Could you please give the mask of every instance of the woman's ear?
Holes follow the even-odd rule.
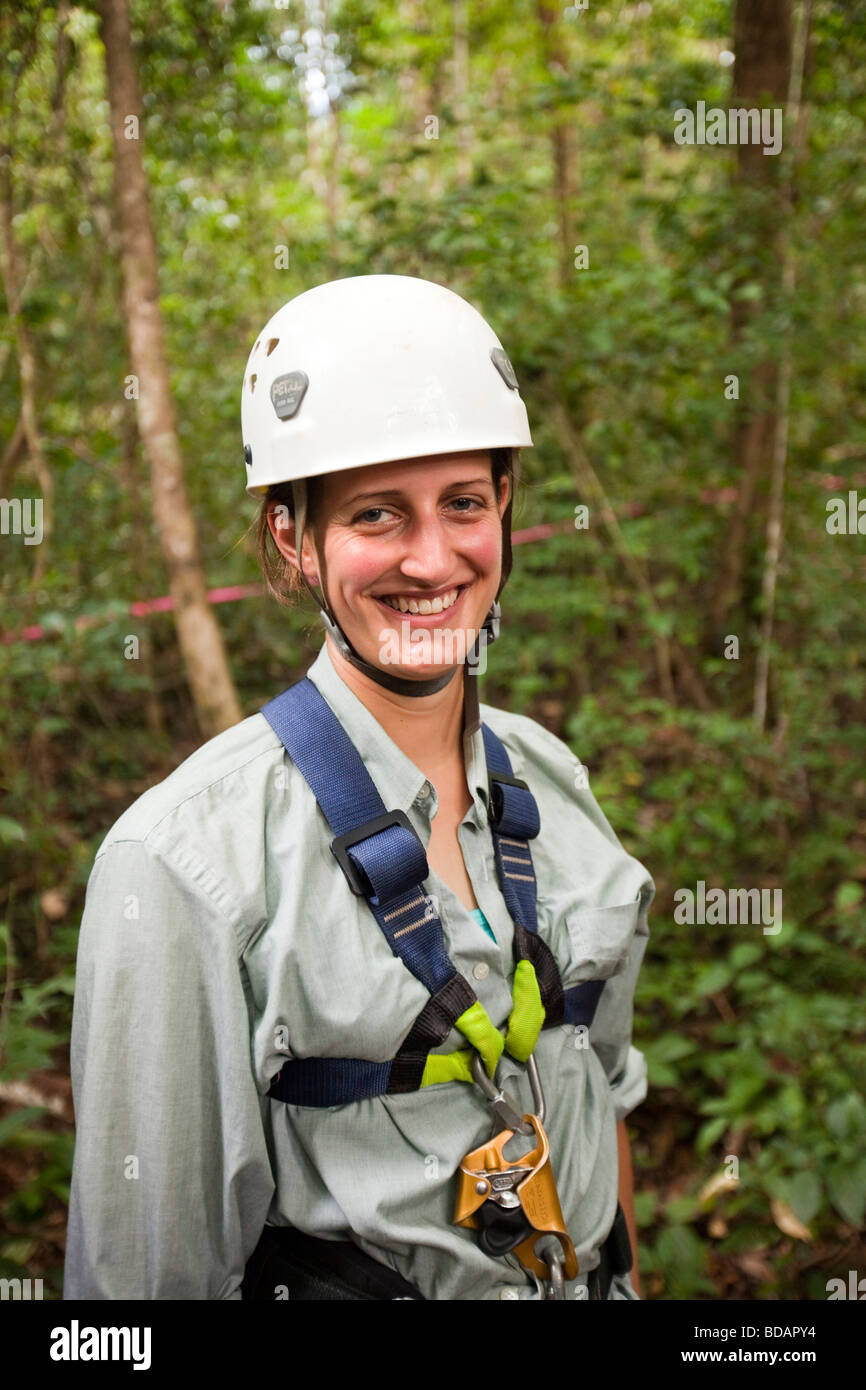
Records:
[[[270,532],[280,552],[294,568],[300,569],[296,546],[296,526],[288,505],[284,503],[274,502],[268,505],[267,521]],[[304,575],[313,584],[318,583],[317,567],[309,534],[305,532],[303,540]]]
[[[499,491],[498,506],[500,517],[503,516],[509,500],[510,482],[508,473],[504,472],[499,481]]]

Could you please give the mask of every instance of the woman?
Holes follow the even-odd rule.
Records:
[[[240,1299],[636,1297],[619,1194],[631,1217],[631,1175],[623,1119],[646,1095],[645,1062],[630,1042],[633,991],[646,941],[652,879],[620,846],[566,746],[530,719],[478,705],[477,676],[499,627],[499,597],[509,573],[511,508],[518,448],[532,444],[516,379],[499,341],[474,308],[442,286],[404,276],[360,276],[317,287],[283,306],[258,337],[245,370],[242,407],[248,492],[261,497],[260,544],[273,591],[317,585],[327,637],[305,680],[203,747],[123,815],[100,848],[87,890],[71,1046],[78,1133],[70,1205],[65,1298]]]

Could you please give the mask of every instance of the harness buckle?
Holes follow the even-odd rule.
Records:
[[[373,888],[366,876],[348,855],[349,848],[392,826],[400,826],[409,831],[420,847],[424,863],[424,871],[416,876],[413,871],[413,881],[421,881],[428,876],[429,871],[423,846],[406,813],[400,810],[394,810],[373,818],[359,827],[335,837],[330,846],[331,850],[341,867],[351,890],[356,896],[367,897]]]
[[[502,818],[504,807],[504,798],[501,789],[495,785],[499,783],[529,791],[528,784],[523,780],[501,772],[488,770],[488,795],[490,815],[494,828]]]

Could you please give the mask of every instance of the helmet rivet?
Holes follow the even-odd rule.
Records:
[[[244,448],[244,460],[247,468],[252,467],[252,451],[250,446],[246,445]]]
[[[519,389],[516,375],[509,359],[503,349],[498,347],[491,349],[490,355],[494,365],[509,388],[516,391]]]

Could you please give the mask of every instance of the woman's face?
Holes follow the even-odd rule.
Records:
[[[318,545],[324,543],[325,577],[329,601],[339,624],[356,651],[372,664],[406,674],[429,675],[465,660],[499,588],[502,556],[501,518],[508,500],[508,477],[502,477],[497,498],[488,450],[387,463],[343,471],[322,477],[315,532]],[[308,533],[305,537],[305,574],[318,572]]]

